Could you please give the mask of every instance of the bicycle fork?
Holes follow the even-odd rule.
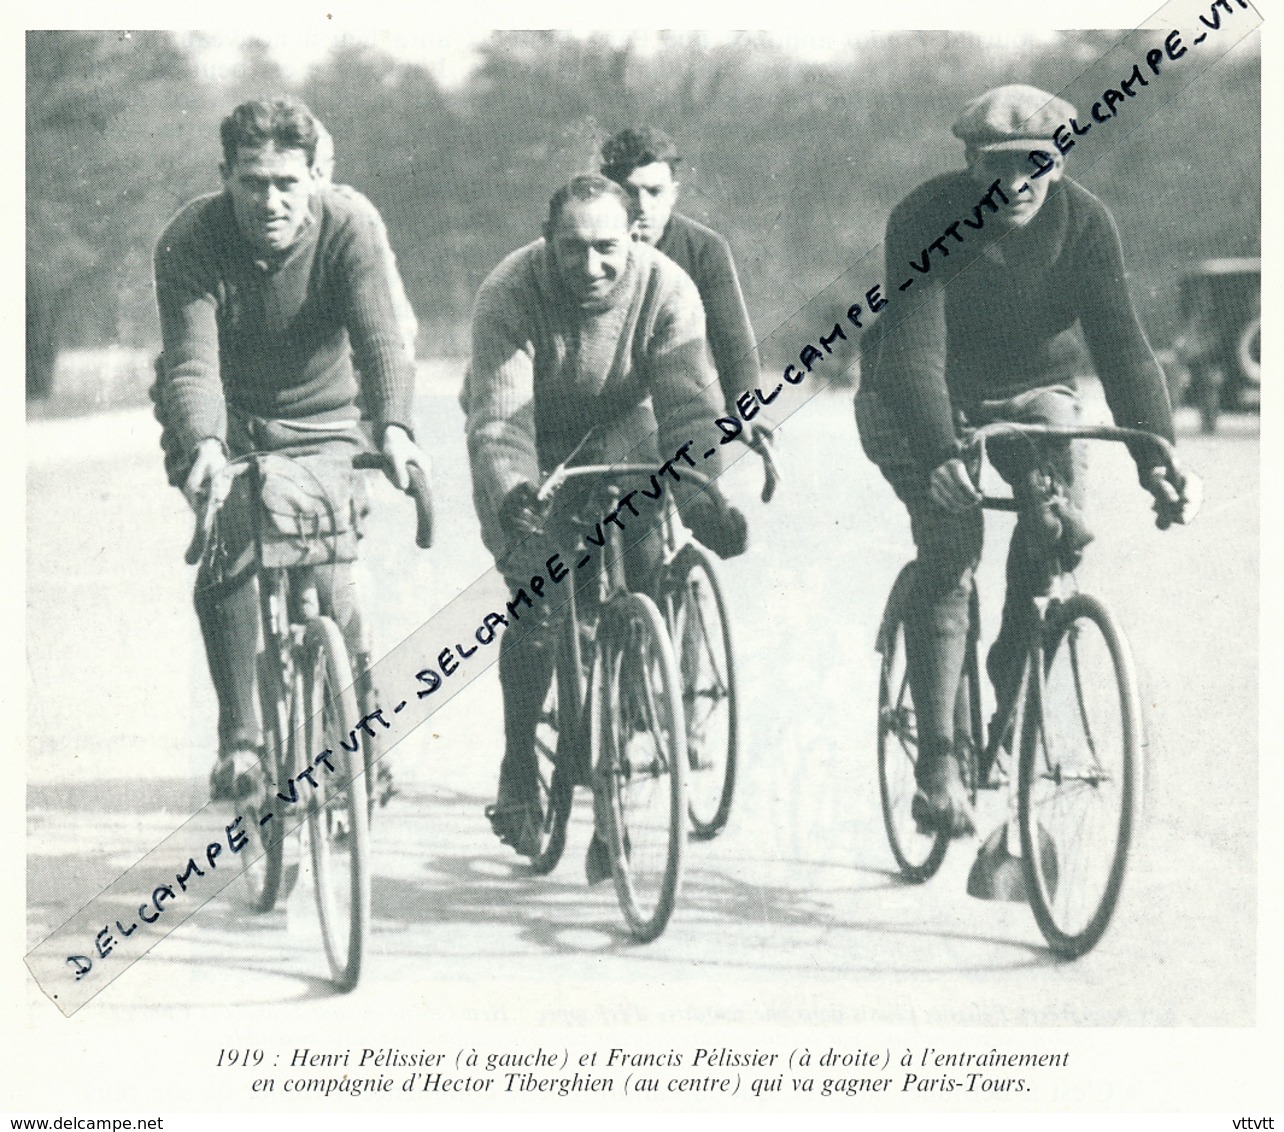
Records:
[[[1042,702],[1044,688],[1043,671],[1043,627],[1052,597],[1034,598],[1037,618],[1023,662],[1020,678],[1012,698],[990,733],[980,771],[989,777],[998,763],[1002,784],[1006,789],[1007,818],[983,843],[969,872],[966,891],[975,898],[1028,903],[1019,808],[1022,767],[1020,752],[1029,727],[1028,712]],[[1000,760],[1006,736],[1011,736],[1006,771]]]

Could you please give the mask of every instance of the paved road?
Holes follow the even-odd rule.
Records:
[[[727,489],[751,516],[753,551],[722,570],[734,613],[743,707],[743,776],[731,827],[716,842],[692,845],[679,910],[663,938],[645,947],[627,941],[609,884],[590,891],[581,877],[589,807],[577,808],[565,861],[550,878],[533,878],[490,835],[480,811],[492,792],[501,744],[498,686],[493,667],[391,753],[401,793],[376,827],[373,954],[356,997],[335,1001],[323,982],[313,914],[301,896],[271,916],[247,918],[229,890],[107,990],[92,1009],[131,1014],[167,1004],[195,1011],[236,1002],[292,1002],[305,1022],[356,1010],[373,1017],[431,1003],[434,1016],[574,1023],[732,1020],[765,1023],[1244,1025],[1253,1022],[1255,968],[1258,460],[1257,419],[1230,419],[1216,438],[1183,435],[1188,460],[1208,478],[1207,511],[1189,531],[1155,532],[1126,460],[1102,455],[1093,470],[1096,541],[1081,581],[1107,596],[1129,629],[1151,708],[1148,820],[1116,922],[1095,953],[1072,965],[1051,962],[1027,908],[972,901],[963,891],[972,845],[956,845],[938,879],[919,889],[899,883],[881,830],[873,749],[876,659],[871,646],[885,591],[910,551],[907,524],[892,494],[858,450],[848,396],[821,395],[796,414],[780,432],[787,479],[774,504],[761,506],[749,460],[728,472]],[[162,481],[154,425],[142,411],[28,425],[28,942],[34,945],[203,803],[215,715],[181,555],[190,527],[185,505]],[[417,409],[436,462],[439,546],[428,555],[413,550],[407,502],[380,486],[369,546],[372,622],[389,648],[489,566],[468,498],[459,410],[436,370]],[[982,584],[992,596],[1002,576],[995,519]]]

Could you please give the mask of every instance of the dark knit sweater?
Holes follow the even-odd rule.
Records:
[[[741,392],[753,389],[760,381],[760,365],[754,334],[728,242],[718,233],[685,216],[673,213],[656,247],[681,267],[695,283],[705,310],[707,338],[724,400],[734,416],[734,400]]]
[[[1117,230],[1105,204],[1073,181],[1064,179],[1027,227],[1005,234],[977,204],[984,192],[963,172],[937,177],[918,187],[895,208],[888,222],[885,255],[891,306],[864,344],[865,377],[894,412],[919,459],[932,468],[956,451],[954,407],[967,411],[983,400],[1007,398],[1049,382],[1057,336],[1078,321],[1117,425],[1149,430],[1172,440],[1171,412],[1162,374],[1138,321],[1127,286]],[[931,249],[924,273],[924,251],[954,223],[963,240],[945,238],[948,258]],[[905,292],[897,291],[906,278],[914,281]]]
[[[377,429],[396,422],[410,431],[413,369],[401,342],[378,233],[369,213],[339,194],[328,191],[314,196],[309,219],[295,243],[274,261],[259,258],[237,229],[229,197],[222,193],[197,199],[183,208],[164,230],[155,252],[155,281],[164,348],[154,397],[166,433],[166,451],[188,455],[203,438],[227,439],[226,410],[274,419],[355,420],[358,383],[352,360],[360,368],[367,407]]]

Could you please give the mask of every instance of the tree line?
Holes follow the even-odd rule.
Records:
[[[444,90],[428,70],[356,43],[341,45],[297,83],[290,83],[262,41],[244,43],[237,68],[216,80],[201,71],[192,42],[166,33],[30,32],[27,39],[27,264],[28,390],[39,390],[58,348],[113,344],[153,347],[158,338],[150,275],[151,247],[167,219],[189,198],[218,187],[218,121],[242,98],[289,93],[306,100],[337,139],[336,178],[360,188],[383,212],[419,322],[421,354],[465,354],[472,296],[488,271],[507,253],[537,235],[550,192],[574,173],[593,169],[601,141],[623,126],[647,121],[671,132],[683,153],[681,209],[726,234],[736,254],[755,326],[763,336],[880,242],[887,215],[904,192],[936,172],[961,166],[961,147],[948,130],[965,101],[1000,82],[1028,82],[1057,92],[1116,39],[1114,32],[1066,32],[1049,41],[1004,47],[963,33],[900,33],[855,42],[846,58],[825,64],[800,62],[767,38],[748,34],[714,46],[688,33],[663,35],[658,50],[550,31],[496,32],[480,46],[478,64],[459,89]],[[1176,285],[1181,271],[1204,256],[1257,255],[1260,241],[1260,55],[1252,41],[1235,50],[1181,97],[1149,113],[1144,126],[1093,168],[1089,187],[1106,199],[1119,221],[1138,305],[1155,340],[1166,342],[1176,328]]]

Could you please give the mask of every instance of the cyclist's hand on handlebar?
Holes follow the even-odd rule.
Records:
[[[743,514],[712,488],[695,496],[681,508],[682,516],[695,538],[721,558],[726,559],[743,554],[747,546],[747,522]]]
[[[499,521],[507,537],[513,542],[521,541],[533,533],[542,529],[544,517],[544,510],[538,499],[535,488],[529,483],[521,482],[506,495],[499,508]]]
[[[982,497],[972,480],[966,466],[960,457],[952,457],[937,467],[929,476],[929,493],[934,503],[946,511],[960,513],[980,505]]]
[[[1193,472],[1184,468],[1175,460],[1172,468],[1154,467],[1142,474],[1142,484],[1152,495],[1157,527],[1165,529],[1175,523],[1186,524],[1195,518],[1201,508],[1203,499],[1203,481]]]
[[[427,455],[417,446],[403,427],[393,423],[385,428],[382,440],[381,451],[385,461],[385,473],[393,484],[401,491],[407,491],[409,484],[408,464],[416,464],[423,472],[426,478],[430,478],[431,463]]]
[[[208,496],[212,477],[226,465],[228,461],[222,442],[215,438],[205,438],[198,445],[195,451],[191,469],[183,487],[184,496],[194,512],[200,514],[203,500]]]

